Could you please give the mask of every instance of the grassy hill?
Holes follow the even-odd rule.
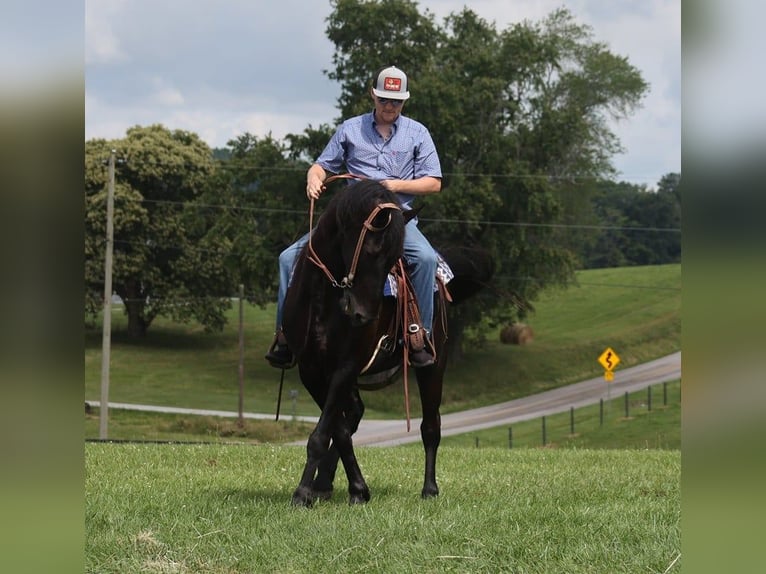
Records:
[[[509,400],[599,375],[603,372],[596,359],[609,346],[622,358],[621,369],[680,349],[681,265],[655,266],[579,271],[577,286],[547,292],[535,303],[536,311],[527,321],[536,334],[533,342],[524,346],[503,345],[495,335],[484,348],[469,350],[464,361],[447,369],[443,413]],[[205,334],[200,327],[158,321],[141,342],[127,340],[125,319],[119,307],[113,313],[110,401],[237,411],[238,403],[238,376],[237,309],[231,310],[231,322],[222,333]],[[262,309],[245,306],[245,410],[252,412],[274,412],[280,372],[269,367],[262,358],[273,333],[273,308]],[[95,400],[100,397],[101,333],[98,329],[86,333],[85,358],[85,399]],[[402,398],[400,384],[380,391],[365,393],[366,418],[402,417]],[[291,414],[294,408],[287,396],[290,390],[298,390],[294,411],[300,415],[315,415],[319,412],[301,386],[295,369],[286,373],[283,412]],[[93,436],[93,423],[86,421],[86,436]],[[419,415],[418,400],[412,400],[413,416]]]
[[[572,574],[628,572],[680,572],[680,451],[522,450],[443,448],[439,460],[440,497],[421,501],[423,455],[420,445],[385,448],[361,448],[356,450],[373,498],[368,505],[349,508],[345,474],[339,471],[334,497],[308,511],[288,506],[305,458],[305,448],[284,446],[88,444],[85,449],[85,571],[105,573],[142,572],[198,572],[227,574],[253,572],[566,572]]]

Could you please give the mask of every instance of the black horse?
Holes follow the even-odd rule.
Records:
[[[359,393],[359,379],[398,309],[393,297],[384,297],[383,290],[388,274],[402,255],[405,226],[416,212],[400,209],[394,194],[375,181],[356,182],[336,193],[319,220],[308,243],[298,257],[284,307],[283,331],[296,357],[302,383],[322,410],[319,419],[307,442],[307,459],[300,482],[292,497],[293,505],[310,506],[315,498],[330,498],[339,457],[348,477],[350,503],[364,503],[370,499],[370,492],[359,467],[352,444],[352,435],[357,429],[365,409]],[[432,337],[436,354],[435,364],[415,370],[422,406],[421,434],[425,452],[425,477],[421,497],[426,498],[438,495],[435,466],[441,434],[439,409],[442,396],[442,382],[446,364],[446,312],[444,300],[437,296]],[[469,296],[483,286],[492,274],[492,262],[486,252],[479,250],[469,253],[459,250],[449,250],[442,253],[455,275],[448,287],[454,303]],[[394,354],[377,369],[389,381],[402,359]]]

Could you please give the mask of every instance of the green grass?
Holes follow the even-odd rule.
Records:
[[[579,286],[544,294],[536,304],[536,311],[527,321],[536,334],[533,343],[521,347],[501,344],[496,332],[484,348],[470,350],[462,362],[450,366],[446,376],[442,413],[447,413],[509,400],[603,374],[596,360],[606,347],[612,347],[622,359],[620,369],[680,350],[681,265],[655,266],[581,271],[578,275]],[[230,323],[222,333],[206,334],[197,326],[179,325],[158,319],[142,342],[129,341],[126,335],[126,320],[119,308],[114,309],[110,377],[110,401],[237,411],[238,402],[238,373],[237,308],[230,311]],[[273,308],[245,307],[245,411],[274,413],[280,374],[262,359],[273,334]],[[85,333],[85,399],[100,399],[101,353],[101,331],[96,328]],[[384,390],[364,393],[367,418],[402,418],[402,387],[398,383]],[[318,415],[318,410],[300,384],[296,368],[285,375],[285,398],[290,390],[297,390],[296,411],[297,415]],[[412,399],[412,416],[420,416],[419,401]]]
[[[108,435],[111,440],[197,442],[234,442],[252,444],[289,442],[306,439],[315,425],[294,420],[289,416],[282,416],[279,421],[245,419],[244,425],[240,426],[235,418],[135,411],[118,409],[111,409],[109,413]],[[99,436],[100,412],[97,407],[85,414],[85,438],[95,438]]]
[[[625,417],[624,394],[604,401],[603,425],[601,421],[601,408],[599,404],[579,408],[574,411],[574,434],[572,434],[570,411],[546,417],[546,448],[628,449],[652,449],[681,450],[681,421],[680,380],[667,384],[668,402],[663,405],[663,384],[652,386],[652,410],[648,411],[648,389],[629,394],[628,417]],[[442,445],[449,446],[481,448],[519,448],[543,446],[542,419],[538,418],[513,424],[511,434],[507,425],[442,438]]]
[[[676,451],[622,451],[523,449],[466,449],[445,447],[440,453],[438,476],[442,493],[436,500],[420,501],[423,458],[421,447],[358,448],[359,460],[372,491],[372,501],[365,506],[348,507],[344,474],[340,471],[334,498],[309,510],[290,508],[289,501],[304,462],[304,448],[270,446],[85,444],[86,572],[111,573],[157,572],[226,574],[258,572],[485,572],[593,574],[623,572],[680,572],[680,453]]]

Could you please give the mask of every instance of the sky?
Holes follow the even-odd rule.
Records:
[[[332,9],[328,0],[162,0],[88,0],[85,4],[85,138],[121,139],[130,126],[160,123],[169,128],[193,131],[212,147],[224,147],[228,141],[246,132],[261,136],[271,133],[278,140],[288,133],[300,133],[309,125],[332,124],[339,114],[335,106],[340,87],[322,72],[332,67],[333,44],[325,37],[326,19]],[[467,3],[455,0],[420,0],[418,7],[432,11],[438,20],[466,6],[501,29],[525,19],[538,21],[563,4],[578,22],[592,27],[594,40],[605,43],[613,53],[626,57],[651,86],[639,111],[613,126],[626,152],[612,158],[621,180],[653,187],[666,172],[681,172],[681,0],[522,0],[475,0]]]

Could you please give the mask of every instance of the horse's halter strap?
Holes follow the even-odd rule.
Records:
[[[382,227],[375,227],[372,223],[379,212],[385,209],[401,209],[399,205],[394,203],[383,203],[376,205],[364,222],[357,242],[354,254],[349,271],[339,283],[335,278],[331,272],[321,260],[315,251],[312,244],[313,228],[314,200],[312,197],[310,207],[310,226],[307,258],[323,271],[334,287],[343,288],[348,288],[352,287],[361,250],[367,231],[377,232],[386,229],[391,222],[391,212],[387,221]],[[348,174],[333,176],[327,179],[325,183],[342,178],[352,178],[356,177]]]

